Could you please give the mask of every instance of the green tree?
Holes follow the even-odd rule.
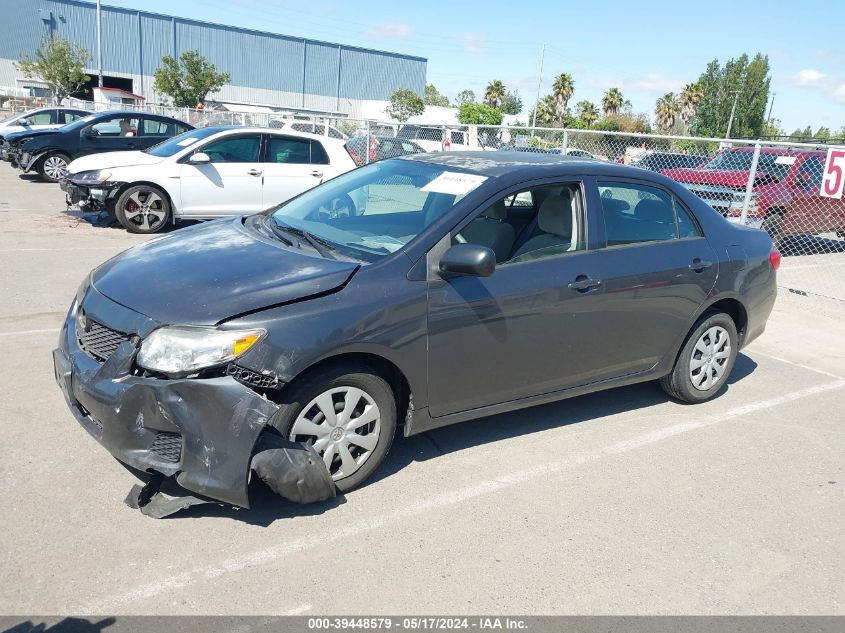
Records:
[[[832,135],[831,131],[828,127],[822,126],[814,133],[814,138],[822,141],[826,141],[830,139]]]
[[[541,126],[549,126],[555,123],[556,117],[556,105],[554,97],[551,95],[547,95],[539,100],[536,110],[536,119],[533,112],[532,112],[529,120],[534,121],[536,120],[536,125]]]
[[[555,104],[556,119],[562,123],[565,119],[569,101],[574,92],[574,81],[571,75],[567,73],[562,73],[555,78],[552,88],[552,94]]]
[[[216,66],[196,51],[185,51],[178,60],[169,55],[162,56],[161,65],[154,73],[154,88],[156,92],[169,96],[176,107],[193,107],[204,102],[208,94],[215,92],[231,80],[229,72],[218,73]]]
[[[475,93],[471,90],[462,90],[462,91],[457,94],[456,100],[458,104],[469,103],[474,103],[476,99]]]
[[[710,62],[696,83],[701,91],[701,98],[690,123],[693,133],[702,136],[721,137],[726,133],[736,94],[736,108],[731,128],[731,135],[739,137],[755,137],[761,135],[765,122],[765,111],[769,98],[770,80],[770,69],[768,57],[759,53],[750,59],[746,53],[735,59],[730,59],[722,67],[717,59]]]
[[[82,47],[74,45],[66,40],[59,37],[47,37],[36,50],[33,59],[26,55],[22,55],[16,65],[26,78],[36,78],[47,84],[55,104],[60,104],[62,100],[79,90],[91,78],[84,73],[84,68],[90,57],[88,51]]]
[[[464,103],[459,107],[458,116],[458,121],[465,125],[501,125],[503,116],[502,112],[498,109],[489,106],[485,104],[469,103]]]
[[[698,84],[692,83],[688,83],[683,88],[679,96],[680,115],[685,123],[689,123],[695,115],[697,108],[703,97],[702,92]]]
[[[406,122],[410,117],[420,115],[424,112],[425,106],[424,100],[414,92],[408,89],[398,89],[390,95],[390,104],[386,110],[388,116],[400,122]]]
[[[441,94],[433,84],[427,84],[425,87],[425,94],[424,101],[425,105],[448,107],[450,104],[448,98],[444,95]]]
[[[484,98],[486,104],[492,107],[498,107],[500,104],[506,93],[506,89],[502,81],[498,80],[493,80],[486,86]]]
[[[680,111],[680,105],[673,92],[668,92],[658,99],[655,106],[655,120],[658,127],[662,130],[667,130],[673,126]]]
[[[607,90],[604,95],[602,101],[602,105],[605,116],[617,115],[618,113],[625,103],[625,100],[620,90],[616,87],[612,87]]]
[[[600,112],[593,102],[586,100],[582,100],[576,104],[576,111],[579,120],[588,127],[590,127],[598,120]]]
[[[517,115],[521,113],[523,106],[522,100],[517,90],[506,92],[499,107],[500,111],[504,114],[513,115]]]

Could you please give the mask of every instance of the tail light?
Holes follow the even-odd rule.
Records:
[[[769,260],[773,270],[778,270],[781,262],[781,255],[779,251],[773,248],[769,255]]]
[[[370,162],[375,162],[376,158],[376,153],[377,141],[375,137],[371,137],[369,144],[369,158]]]
[[[352,159],[356,166],[363,166],[364,162],[361,156],[357,152],[350,148],[347,143],[346,148],[348,153]]]

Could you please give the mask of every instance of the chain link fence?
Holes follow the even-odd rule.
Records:
[[[133,107],[80,102],[85,108],[100,110],[123,108],[171,116],[197,127],[237,125],[297,130],[344,140],[356,137],[401,137],[425,151],[469,150],[539,152],[629,165],[668,176],[688,188],[730,221],[767,230],[784,257],[779,272],[779,285],[793,292],[845,302],[845,199],[824,194],[829,178],[840,178],[837,184],[840,196],[845,175],[845,152],[840,156],[842,165],[829,166],[827,146],[782,142],[671,136],[573,129],[419,124],[352,119],[335,116],[313,116],[297,112],[231,111],[227,109],[196,109],[154,105]],[[371,152],[363,152],[363,162],[370,161]]]
[[[845,302],[845,199],[826,194],[825,187],[840,194],[845,173],[845,151],[840,155],[841,163],[828,163],[829,150],[836,156],[839,149],[809,144],[619,133],[584,130],[479,127],[477,135],[479,146],[489,149],[549,153],[629,165],[668,176],[686,187],[730,221],[766,230],[784,257],[779,273],[779,285],[795,293],[823,297]]]

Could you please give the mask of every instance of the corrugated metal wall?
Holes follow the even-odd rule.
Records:
[[[224,91],[226,97],[254,103],[267,102],[268,95],[277,93],[282,102],[271,101],[268,105],[334,110],[346,100],[386,100],[396,88],[408,88],[423,95],[427,61],[422,58],[363,49],[194,21],[103,5],[103,61],[105,74],[133,75],[136,82],[135,90],[153,99],[150,77],[158,66],[162,56],[196,49],[233,78]],[[31,0],[23,5],[17,0],[0,0],[0,58],[15,60],[22,53],[32,53],[46,34],[55,33],[88,49],[91,54],[91,68],[96,67],[96,11],[93,3],[70,0]]]

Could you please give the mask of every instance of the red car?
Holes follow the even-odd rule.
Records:
[[[845,201],[823,197],[819,194],[826,155],[824,151],[765,148],[761,151],[747,216],[748,223],[763,227],[775,240],[790,235],[835,232],[841,236],[845,233]],[[725,149],[703,165],[693,169],[670,169],[660,172],[681,183],[729,219],[736,221],[740,218],[754,152],[754,147]]]

